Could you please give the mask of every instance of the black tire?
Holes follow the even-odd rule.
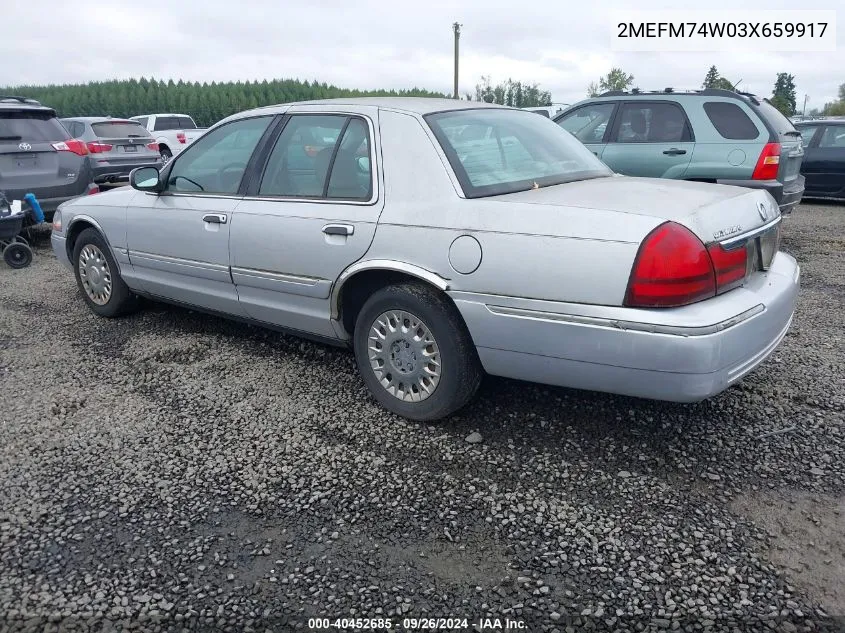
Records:
[[[120,276],[118,267],[104,238],[96,229],[90,228],[81,232],[74,245],[72,262],[77,283],[80,293],[90,309],[100,316],[111,318],[122,316],[137,310],[139,303],[139,299],[126,285]],[[106,302],[102,304],[98,304],[90,298],[83,284],[80,273],[80,254],[87,245],[93,245],[102,253],[106,260],[111,278],[111,293]]]
[[[437,420],[453,413],[465,405],[475,393],[482,379],[483,372],[471,337],[457,309],[445,295],[422,283],[408,282],[385,287],[375,292],[364,304],[356,320],[353,343],[357,366],[366,385],[377,401],[388,410],[406,418],[419,421]],[[420,320],[433,336],[439,351],[440,371],[439,381],[431,393],[423,400],[411,402],[399,398],[383,387],[369,359],[369,335],[378,318],[385,313],[393,310],[406,312]]]
[[[31,249],[27,244],[20,242],[13,242],[5,247],[3,251],[3,258],[5,262],[10,268],[17,269],[21,269],[27,267],[31,264],[33,257],[33,253]]]
[[[166,147],[160,148],[160,153],[162,160],[163,164],[165,164],[172,159],[173,155],[171,151]]]

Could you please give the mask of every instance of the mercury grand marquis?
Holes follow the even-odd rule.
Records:
[[[98,316],[116,317],[137,309],[139,296],[174,303],[352,348],[364,384],[387,410],[414,420],[435,420],[455,412],[472,398],[485,372],[515,379],[671,401],[691,402],[714,396],[737,382],[771,354],[790,328],[799,286],[799,267],[791,256],[779,251],[781,215],[767,192],[711,184],[625,177],[613,173],[575,138],[548,119],[530,112],[484,104],[439,99],[366,98],[295,103],[249,110],[219,122],[166,166],[136,168],[126,188],[66,202],[55,216],[52,235],[53,251],[74,273],[83,299]]]

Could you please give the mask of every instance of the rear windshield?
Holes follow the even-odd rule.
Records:
[[[763,100],[757,108],[760,113],[774,129],[778,135],[784,135],[797,130],[789,119],[767,101]],[[794,134],[790,136],[798,136]]]
[[[52,142],[68,140],[70,136],[68,132],[56,118],[50,114],[35,112],[0,112],[0,143],[41,142]]]
[[[98,138],[145,138],[149,137],[148,131],[138,123],[122,121],[110,122],[93,123],[91,127]]]
[[[196,129],[196,126],[193,120],[189,117],[178,117],[178,124],[181,129]]]
[[[613,175],[611,171],[589,150],[570,134],[548,119],[523,110],[496,109],[470,109],[430,114],[425,117],[449,160],[466,196],[472,198],[504,194],[573,181]]]

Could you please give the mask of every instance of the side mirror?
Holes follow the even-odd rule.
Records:
[[[149,166],[151,167],[140,167],[135,169],[130,172],[129,182],[132,187],[139,191],[154,192],[160,191],[160,176],[158,168]]]

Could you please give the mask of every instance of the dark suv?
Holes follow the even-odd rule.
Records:
[[[800,134],[788,119],[767,101],[750,94],[718,89],[678,92],[667,89],[659,92],[612,91],[576,104],[553,118],[556,122],[575,136],[615,171],[624,175],[691,180],[763,189],[769,192],[779,205],[784,214],[800,202],[806,182],[800,171],[804,151]]]
[[[34,194],[49,222],[59,204],[78,196],[97,192],[88,158],[88,150],[84,142],[72,138],[56,116],[56,112],[34,100],[21,97],[0,96],[0,189],[8,200],[22,200],[27,193]]]

